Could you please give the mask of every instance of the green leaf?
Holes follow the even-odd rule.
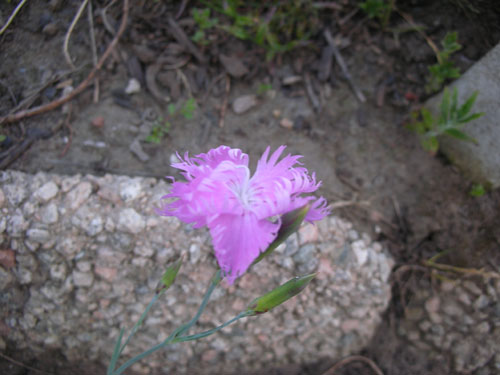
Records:
[[[440,108],[441,115],[440,120],[442,123],[446,122],[449,116],[450,102],[450,93],[447,87],[446,89],[445,87],[441,103]]]
[[[123,327],[120,331],[119,336],[116,342],[112,356],[112,357],[107,370],[107,375],[109,375],[113,374],[120,352],[121,342],[123,337],[124,331]]]
[[[463,124],[474,120],[483,116],[485,114],[481,112],[482,113],[475,113],[468,116],[464,118],[460,119],[459,118],[459,123]]]
[[[254,315],[265,313],[280,305],[301,292],[317,274],[315,273],[300,277],[296,277],[279,286],[270,292],[252,301],[247,310],[248,313]]]
[[[444,133],[458,139],[465,141],[469,141],[477,144],[477,140],[469,136],[463,132],[455,128],[449,128],[444,131]]]
[[[184,118],[188,120],[192,119],[195,111],[196,109],[196,102],[194,98],[189,98],[184,104],[182,108],[181,109],[181,113]]]
[[[176,110],[176,106],[172,103],[170,103],[167,107],[167,111],[169,115],[173,116],[175,114]]]
[[[477,99],[478,91],[475,91],[465,102],[458,110],[458,119],[460,119],[467,115],[470,111],[476,100]]]
[[[5,141],[6,137],[5,135],[1,134],[0,135],[0,142],[1,142]]]

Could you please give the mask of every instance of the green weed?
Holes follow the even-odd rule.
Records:
[[[209,8],[199,9],[195,8],[192,12],[192,16],[198,27],[198,29],[195,33],[191,38],[194,42],[203,45],[208,45],[209,43],[206,37],[206,31],[207,31],[217,26],[218,22],[218,18],[211,18],[211,11]]]
[[[264,83],[260,83],[257,89],[257,95],[261,96],[272,89],[272,85],[270,84]]]
[[[458,36],[457,32],[448,32],[445,36],[441,43],[443,48],[437,55],[438,63],[433,65],[428,68],[430,73],[429,79],[425,89],[429,93],[435,92],[440,89],[447,79],[454,79],[460,77],[460,70],[454,66],[453,62],[449,60],[450,56],[455,52],[461,49],[462,46],[457,42]]]
[[[440,114],[434,117],[428,109],[422,108],[419,113],[413,113],[414,122],[407,127],[419,134],[421,143],[424,149],[433,153],[437,152],[439,148],[438,136],[447,135],[462,140],[477,143],[477,141],[460,130],[466,124],[482,116],[484,113],[470,113],[477,97],[478,92],[474,92],[459,108],[457,101],[457,90],[456,87],[451,95],[448,89],[444,89],[443,98],[440,107]]]
[[[146,137],[145,141],[157,144],[161,143],[162,138],[167,135],[170,130],[171,125],[169,121],[165,121],[161,116],[156,122],[152,129],[151,134]]]
[[[291,2],[280,0],[275,0],[267,2],[246,2],[239,0],[200,1],[211,9],[217,12],[225,17],[225,22],[220,21],[212,26],[224,31],[241,40],[248,40],[266,49],[266,56],[268,60],[272,59],[275,55],[290,51],[298,45],[308,39],[314,32],[318,24],[316,12],[311,1],[305,0]],[[201,20],[196,23],[201,24]],[[209,14],[205,18],[209,18]]]
[[[474,184],[469,192],[469,195],[473,197],[479,197],[483,196],[486,192],[486,191],[485,187],[481,184]]]
[[[196,102],[194,98],[190,98],[184,102],[184,103],[179,110],[175,105],[176,104],[170,103],[167,107],[167,112],[171,120],[180,115],[187,120],[189,120],[193,118],[197,108]],[[171,126],[171,122],[160,117],[156,122],[153,127],[150,134],[146,137],[145,141],[158,144],[162,142],[160,141],[169,133]]]
[[[385,29],[387,26],[392,12],[394,7],[394,0],[390,0],[387,2],[384,0],[366,0],[358,6],[367,14],[369,18],[377,18],[381,25],[382,29]]]

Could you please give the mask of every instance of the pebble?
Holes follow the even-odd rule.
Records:
[[[282,118],[279,123],[281,127],[286,128],[284,129],[289,129],[289,130],[293,129],[293,123],[290,119],[286,118]]]
[[[5,195],[2,189],[0,189],[0,208],[3,207],[3,206],[5,202]]]
[[[31,241],[39,243],[43,243],[47,242],[50,238],[50,235],[48,231],[44,229],[33,228],[28,230],[26,234],[28,239]]]
[[[258,100],[256,95],[250,94],[251,95],[247,95],[241,96],[234,100],[232,104],[232,108],[235,114],[242,114],[248,111],[252,108],[256,106],[258,104]]]
[[[85,181],[80,183],[73,189],[67,194],[65,201],[67,207],[71,210],[75,210],[81,206],[89,197],[92,191],[92,185],[87,181]]]
[[[42,223],[47,224],[53,224],[58,222],[59,216],[57,205],[55,203],[51,203],[45,207],[42,208],[40,212],[40,219]]]
[[[126,208],[121,211],[118,221],[117,229],[121,231],[126,232],[133,234],[137,234],[141,232],[145,227],[145,221],[143,217],[139,214],[132,208]]]
[[[135,94],[140,92],[141,90],[141,85],[139,81],[135,78],[131,78],[128,82],[126,87],[125,89],[125,93],[129,95]]]
[[[86,272],[73,271],[72,275],[73,279],[74,285],[78,287],[89,287],[93,284],[94,277],[92,273]]]

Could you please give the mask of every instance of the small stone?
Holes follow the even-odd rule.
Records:
[[[86,272],[90,271],[91,267],[91,263],[88,261],[78,261],[76,264],[77,269],[82,272]]]
[[[301,76],[296,76],[296,75],[294,76],[288,76],[284,78],[283,79],[282,81],[283,85],[287,86],[292,85],[303,81]]]
[[[5,268],[9,269],[15,266],[15,255],[14,251],[13,251],[9,249],[5,250],[0,250],[0,265]]]
[[[189,248],[190,260],[191,263],[194,264],[198,262],[201,257],[202,253],[201,254],[201,249],[199,245],[195,243],[196,244],[191,244]]]
[[[70,210],[75,210],[79,208],[89,197],[92,191],[92,185],[87,181],[85,181],[80,183],[68,193],[65,200],[66,204]]]
[[[5,291],[6,289],[13,280],[12,273],[6,270],[3,269],[5,268],[0,267],[0,291]]]
[[[2,189],[0,189],[0,208],[3,207],[5,201],[5,197],[4,193]]]
[[[38,243],[44,243],[50,240],[50,234],[47,230],[43,229],[33,228],[28,230],[26,234],[28,239],[31,241]]]
[[[125,202],[130,202],[136,199],[141,196],[142,192],[142,188],[141,183],[139,179],[132,179],[134,180],[129,180],[120,184],[120,192],[119,192],[121,199]]]
[[[445,303],[442,309],[445,314],[452,316],[460,316],[465,313],[464,312],[458,304],[453,301],[447,301],[446,305]]]
[[[102,232],[104,225],[102,218],[98,214],[98,213],[88,208],[88,206],[84,206],[79,208],[72,218],[71,221],[72,224],[85,231],[89,236],[93,237]]]
[[[250,94],[251,95],[246,95],[238,97],[238,98],[233,101],[232,106],[233,111],[237,114],[242,114],[246,112],[257,105],[258,101],[256,95]]]
[[[353,252],[356,257],[359,266],[362,266],[367,262],[369,253],[363,240],[357,240],[352,243],[351,246]]]
[[[293,129],[293,123],[290,119],[286,118],[283,118],[279,123],[281,127],[285,128],[290,130]]]
[[[129,95],[139,93],[141,90],[141,85],[139,81],[135,78],[131,78],[128,82],[128,83],[125,89],[125,93]]]
[[[139,214],[132,208],[127,208],[122,210],[119,216],[117,228],[121,231],[126,232],[133,234],[137,234],[144,230],[145,226],[145,221],[143,217]]]
[[[212,362],[216,360],[217,358],[217,351],[213,349],[209,349],[209,350],[204,351],[201,358],[203,362]]]
[[[19,207],[26,197],[27,196],[27,192],[24,186],[19,184],[8,184],[10,185],[5,185],[3,189],[5,194],[6,198],[12,206],[17,207]]]
[[[42,30],[42,33],[50,37],[51,37],[57,34],[59,28],[56,22],[51,22],[44,26]]]
[[[53,279],[59,280],[63,280],[66,278],[67,272],[67,268],[65,263],[60,263],[58,264],[52,264],[50,267],[50,274]]]
[[[344,333],[347,333],[356,330],[358,330],[360,326],[360,322],[357,320],[351,319],[347,319],[349,320],[346,320],[341,324],[341,328]]]
[[[318,229],[316,225],[309,223],[304,224],[306,225],[301,226],[298,232],[299,236],[299,244],[302,245],[309,243],[314,243],[318,241],[319,234]]]
[[[490,304],[490,300],[487,296],[483,295],[481,295],[474,301],[473,305],[476,310],[481,310],[485,308]]]
[[[47,224],[53,224],[57,222],[59,217],[58,211],[57,207],[55,203],[50,203],[49,205],[41,209],[40,214],[40,219],[42,223]]]
[[[95,269],[95,273],[102,278],[109,282],[113,282],[117,275],[118,270],[115,268],[108,267],[96,266]]]
[[[49,181],[42,186],[35,192],[35,196],[45,202],[46,202],[54,198],[57,194],[59,190],[58,186],[52,181]]]
[[[74,285],[78,287],[88,287],[92,285],[94,277],[93,277],[92,273],[88,273],[76,271],[72,271],[74,272],[72,273]]]
[[[274,118],[279,119],[281,116],[281,110],[277,109],[276,109],[272,111],[272,114]]]
[[[103,128],[105,124],[105,122],[104,117],[100,116],[93,118],[91,122],[91,125],[96,128]]]
[[[134,248],[134,253],[140,256],[148,258],[154,255],[154,250],[151,248],[147,246],[141,245],[139,245]]]
[[[145,162],[149,160],[149,155],[145,153],[140,143],[138,138],[137,138],[130,144],[129,149],[140,161]]]
[[[80,175],[75,175],[70,177],[64,178],[61,182],[61,188],[64,193],[66,193],[74,187],[80,180]]]
[[[430,298],[425,302],[425,307],[426,311],[430,314],[436,313],[439,311],[440,305],[440,301],[439,297],[435,296],[434,296]]]

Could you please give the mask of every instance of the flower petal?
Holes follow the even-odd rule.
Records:
[[[214,249],[217,260],[221,269],[227,273],[227,280],[231,285],[236,278],[243,274],[262,251],[264,251],[276,236],[280,224],[271,222],[267,220],[258,220],[256,216],[250,212],[241,215],[223,214],[212,220],[208,224],[213,240]]]

